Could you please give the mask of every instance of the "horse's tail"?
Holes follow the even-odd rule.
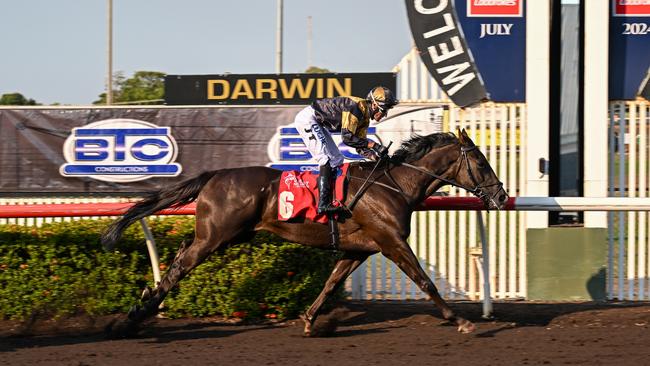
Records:
[[[165,188],[159,191],[148,193],[145,198],[134,205],[120,218],[113,222],[102,235],[101,240],[102,245],[108,250],[112,250],[126,228],[138,220],[160,210],[173,206],[181,206],[189,203],[193,201],[198,197],[199,193],[211,178],[215,175],[217,171],[207,171],[194,178],[186,180],[168,188]]]

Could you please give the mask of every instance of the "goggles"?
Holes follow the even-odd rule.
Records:
[[[387,111],[391,108],[386,108],[386,107],[381,105],[383,104],[379,102],[375,99],[374,94],[371,94],[371,96],[372,102],[376,104],[377,106],[377,107],[382,114],[385,115],[389,112]]]

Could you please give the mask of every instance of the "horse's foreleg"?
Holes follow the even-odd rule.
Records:
[[[343,284],[345,279],[361,264],[365,261],[369,254],[361,253],[355,253],[345,252],[342,257],[342,258],[337,261],[323,289],[317,298],[307,311],[301,316],[302,320],[305,322],[304,335],[308,336],[312,335],[312,327],[319,313],[324,302]]]
[[[443,317],[447,320],[455,322],[458,327],[458,331],[464,333],[469,333],[475,331],[475,325],[467,320],[457,316],[440,295],[436,287],[421,266],[413,252],[406,242],[400,240],[399,244],[389,246],[386,251],[382,250],[383,254],[398,265],[400,269],[420,287],[422,291],[428,294],[442,313]]]

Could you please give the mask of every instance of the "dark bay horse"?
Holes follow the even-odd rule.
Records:
[[[508,196],[487,160],[464,131],[458,130],[458,137],[451,133],[438,133],[425,136],[416,136],[403,143],[391,158],[383,161],[370,177],[370,182],[348,216],[339,222],[340,242],[338,249],[343,252],[319,296],[302,317],[305,322],[304,334],[309,335],[323,303],[368,256],[380,252],[391,260],[427,294],[441,311],[444,318],[455,323],[461,333],[470,333],[476,328],[471,322],[456,315],[439,294],[434,284],[423,269],[407,242],[410,231],[410,219],[415,208],[427,197],[444,185],[451,184],[465,189],[481,198],[487,210],[502,208]],[[213,253],[224,249],[230,245],[250,240],[259,229],[277,234],[289,241],[324,249],[330,249],[329,226],[308,221],[296,222],[277,221],[278,188],[281,171],[265,167],[246,167],[205,172],[194,178],[151,194],[128,210],[122,217],[111,224],[102,237],[102,243],[108,250],[113,248],[126,228],[134,222],[159,210],[196,201],[195,237],[189,245],[182,244],[169,268],[156,289],[145,288],[140,304],[133,307],[126,318],[112,327],[112,336],[128,336],[134,333],[139,323],[156,313],[165,296],[181,279]],[[375,162],[365,162],[351,165],[349,171],[348,202],[361,187],[373,169]]]

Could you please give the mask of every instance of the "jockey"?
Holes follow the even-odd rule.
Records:
[[[319,165],[318,189],[319,193],[318,214],[330,214],[338,211],[340,207],[332,205],[332,186],[331,182],[332,172],[344,163],[344,158],[329,133],[341,131],[342,140],[346,145],[356,148],[357,152],[364,157],[373,160],[385,157],[388,153],[388,149],[375,141],[366,138],[367,131],[371,118],[378,122],[387,115],[388,110],[398,103],[392,91],[382,86],[377,86],[372,89],[365,99],[352,96],[320,99],[315,101],[296,115],[294,124],[298,131],[308,150]]]

